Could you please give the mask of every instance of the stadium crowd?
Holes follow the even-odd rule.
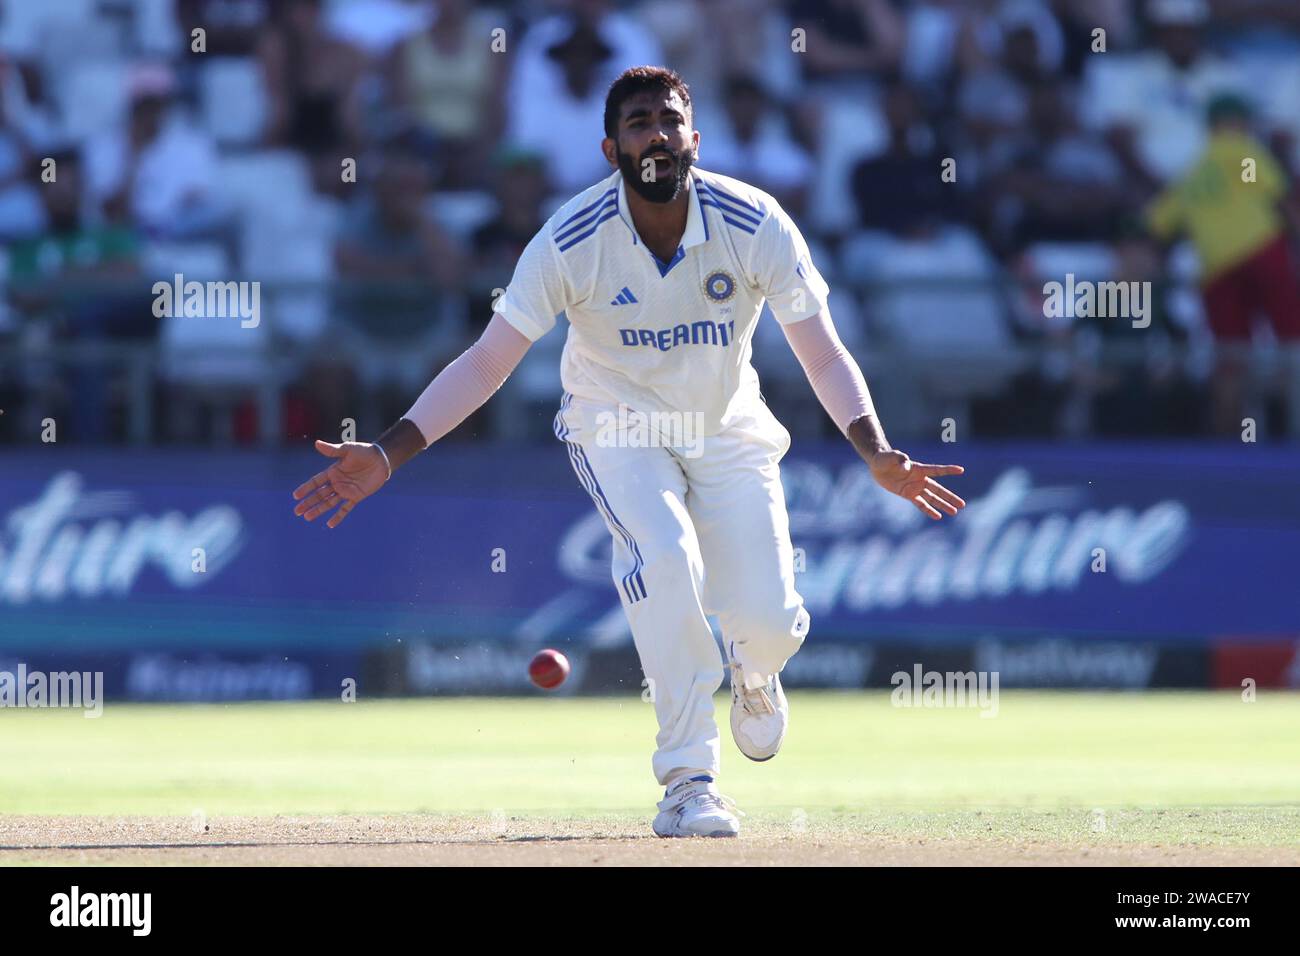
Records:
[[[1296,206],[1287,186],[1300,172],[1300,6],[1286,0],[509,0],[486,5],[461,0],[4,0],[0,5],[0,419],[0,441],[28,440],[45,416],[67,421],[77,441],[127,441],[132,402],[150,402],[146,441],[235,441],[333,434],[351,416],[362,438],[399,416],[430,376],[478,334],[521,249],[560,202],[610,172],[598,149],[605,89],[626,65],[668,64],[691,84],[701,167],[745,180],[773,194],[799,222],[829,283],[837,328],[868,374],[892,434],[936,436],[940,419],[954,416],[982,436],[1196,436],[1239,432],[1242,414],[1259,415],[1261,435],[1300,434],[1300,294],[1296,290]],[[559,330],[537,344],[499,397],[459,434],[539,437],[558,395]],[[259,281],[262,315],[258,323],[154,315],[152,285],[181,273],[186,280]],[[1077,279],[1153,283],[1147,324],[1045,309],[1045,282]],[[774,322],[762,321],[754,357],[770,402],[803,428],[830,430]],[[1252,160],[1252,179],[1238,187],[1243,157]]]

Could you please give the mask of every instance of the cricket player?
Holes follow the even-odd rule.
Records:
[[[570,327],[560,363],[564,393],[553,425],[580,482],[607,525],[614,543],[611,574],[652,693],[659,729],[651,768],[666,791],[652,828],[660,836],[736,836],[740,827],[733,805],[716,787],[721,760],[713,701],[723,665],[706,614],[718,615],[731,680],[731,731],[740,752],[762,762],[779,752],[789,720],[779,673],[807,637],[811,620],[795,587],[793,552],[778,464],[790,446],[790,435],[765,406],[750,359],[752,336],[766,300],[824,407],[886,489],[907,499],[933,520],[958,513],[965,501],[935,480],[964,469],[916,462],[887,442],[861,372],[836,335],[827,304],[828,291],[796,226],[771,196],[742,182],[696,168],[701,133],[693,129],[690,89],[674,71],[640,66],[624,72],[607,92],[601,148],[613,172],[562,206],[528,244],[481,338],[437,375],[403,418],[372,443],[316,441],[316,449],[336,461],[295,490],[295,513],[310,521],[331,511],[327,526],[333,529],[402,465],[463,421],[499,388],[527,351],[566,312]]]

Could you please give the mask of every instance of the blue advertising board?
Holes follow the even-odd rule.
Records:
[[[513,667],[517,656],[544,645],[630,654],[631,642],[609,574],[609,536],[558,445],[447,444],[429,450],[334,530],[293,517],[291,490],[324,464],[313,452],[95,450],[45,446],[0,453],[0,659],[128,653],[149,662],[156,687],[177,680],[169,669],[217,652],[255,669],[262,660],[328,660],[334,670],[358,672],[360,654],[402,647],[475,647],[475,653],[506,656],[481,668]],[[919,459],[960,461],[968,472],[950,483],[970,504],[958,519],[931,523],[908,504],[880,491],[847,445],[798,444],[782,463],[800,588],[814,620],[809,645],[975,647],[1006,660],[1015,641],[1051,640],[1111,647],[1203,646],[1209,640],[1295,639],[1300,633],[1300,591],[1293,568],[1300,545],[1300,449],[1260,445],[956,445],[909,449]]]

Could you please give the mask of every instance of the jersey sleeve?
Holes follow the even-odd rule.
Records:
[[[780,206],[774,208],[759,226],[751,247],[749,269],[754,281],[762,291],[778,322],[783,325],[816,315],[826,308],[829,287],[814,265],[806,243],[797,227]]]
[[[548,224],[535,235],[525,248],[517,264],[511,280],[504,293],[493,303],[493,311],[500,314],[512,326],[531,341],[535,341],[545,334],[555,325],[557,316],[573,302],[572,286],[552,240]]]
[[[1171,186],[1149,203],[1143,214],[1148,230],[1158,238],[1164,240],[1171,239],[1182,227],[1184,220],[1184,207],[1181,189],[1176,186]]]

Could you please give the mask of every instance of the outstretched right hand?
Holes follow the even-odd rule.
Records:
[[[311,521],[333,509],[338,508],[327,522],[327,527],[334,528],[344,520],[357,503],[380,489],[389,478],[389,469],[382,452],[370,443],[348,442],[333,444],[317,439],[315,446],[320,453],[337,461],[295,489],[293,496],[298,502],[293,513]]]

